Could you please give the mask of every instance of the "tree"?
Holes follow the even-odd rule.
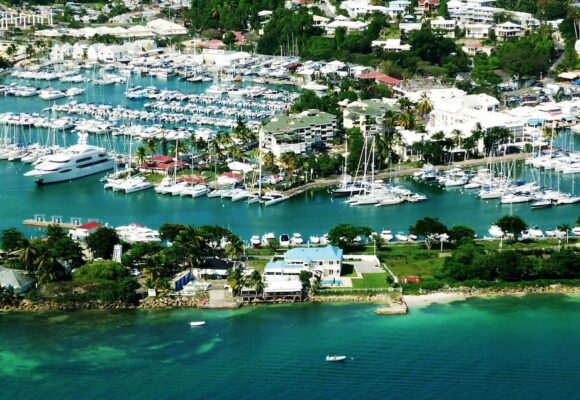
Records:
[[[115,229],[107,227],[99,227],[96,231],[89,235],[86,240],[88,246],[91,250],[96,258],[110,259],[112,256],[114,246],[120,243],[120,239]]]
[[[456,225],[450,228],[448,233],[450,241],[456,244],[456,245],[463,244],[467,242],[472,242],[475,236],[475,231],[471,228],[465,225]]]
[[[557,228],[561,231],[565,232],[566,239],[566,243],[570,242],[569,241],[569,233],[571,229],[571,226],[567,224],[562,224]]]
[[[8,47],[6,51],[6,54],[10,57],[12,57],[16,55],[17,51],[16,45],[13,43],[11,43]]]
[[[311,284],[310,280],[313,274],[309,271],[303,270],[304,271],[300,271],[299,278],[299,279],[302,284],[303,289],[307,291],[311,288]]]
[[[357,239],[370,236],[372,230],[368,227],[349,225],[351,224],[339,224],[330,229],[328,239],[331,244],[347,251],[360,247],[361,243],[357,243]]]
[[[11,252],[22,248],[26,244],[26,240],[23,234],[15,228],[10,228],[2,230],[2,234],[0,238],[0,242],[3,250],[7,252]]]
[[[432,241],[438,238],[439,236],[448,232],[447,226],[440,222],[437,218],[426,217],[419,220],[413,225],[409,227],[409,233],[419,236],[423,236],[425,239],[425,243],[428,249],[431,249]]]
[[[521,232],[527,229],[527,225],[523,219],[517,216],[506,215],[497,220],[496,224],[504,233],[508,233],[513,235],[513,239],[517,241]]]
[[[166,223],[161,225],[159,229],[160,236],[162,240],[166,241],[173,242],[181,230],[185,229],[186,225],[180,224],[176,224]]]
[[[244,245],[242,241],[238,236],[234,235],[232,235],[229,240],[225,247],[225,252],[231,260],[232,259],[236,259],[241,255],[243,254],[244,250]]]
[[[75,281],[84,281],[107,280],[118,280],[129,276],[128,270],[120,263],[108,260],[99,260],[97,261],[90,262],[78,268],[73,272],[72,276]]]
[[[236,39],[234,32],[230,31],[229,31],[225,33],[222,39],[223,43],[227,45],[230,45],[234,43]]]
[[[275,255],[276,253],[280,247],[280,243],[278,239],[274,238],[275,239],[269,239],[268,242],[268,246]]]
[[[228,286],[231,288],[234,295],[238,295],[243,283],[243,276],[241,270],[238,268],[232,268],[229,272],[227,278]]]
[[[36,54],[36,52],[32,44],[28,44],[25,49],[25,53],[27,58],[31,58],[35,56]]]
[[[137,159],[138,164],[144,164],[147,158],[147,152],[145,147],[143,146],[139,146],[135,151],[135,155]]]
[[[421,116],[423,118],[432,111],[433,107],[431,101],[428,96],[426,92],[424,92],[420,97],[420,98],[416,106],[416,110]]]

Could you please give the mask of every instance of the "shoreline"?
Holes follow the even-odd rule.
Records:
[[[487,288],[483,289],[463,288],[432,292],[419,295],[402,295],[402,302],[395,301],[383,295],[312,296],[309,300],[297,303],[299,304],[348,303],[354,304],[361,303],[374,304],[378,307],[374,312],[378,315],[401,315],[406,314],[414,309],[428,306],[432,304],[446,304],[459,301],[463,301],[473,298],[520,297],[530,294],[545,294],[580,295],[580,286],[566,286],[557,284],[544,287],[532,287],[491,289]],[[208,307],[193,298],[157,298],[133,304],[108,304],[88,303],[59,304],[50,302],[34,303],[28,300],[23,300],[18,304],[0,306],[0,314],[5,313],[53,312],[58,311],[70,312],[90,310],[153,310],[195,308],[202,310],[235,310],[256,304],[239,304],[235,307]]]
[[[449,290],[437,291],[419,295],[404,295],[405,302],[410,309],[428,306],[435,303],[444,304],[460,301],[464,301],[473,298],[518,297],[522,297],[529,294],[543,294],[580,295],[580,286],[566,286],[557,284],[544,287],[539,286],[516,288],[485,288],[481,289],[467,288],[461,288]]]

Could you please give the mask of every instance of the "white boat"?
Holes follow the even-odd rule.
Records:
[[[273,191],[269,191],[271,192],[267,192],[264,196],[263,195],[260,201],[265,205],[263,206],[268,206],[282,202],[289,199],[289,197],[282,194],[278,192]]]
[[[39,93],[39,97],[44,100],[52,100],[61,98],[66,97],[66,93],[60,90],[57,90],[49,88],[47,89],[41,90]]]
[[[299,233],[293,233],[292,237],[291,242],[293,245],[300,245],[304,242],[301,234]]]
[[[329,362],[340,362],[346,360],[347,356],[341,355],[342,356],[334,355],[327,355],[326,357],[326,361]]]
[[[37,184],[44,184],[68,181],[107,171],[113,169],[114,165],[114,161],[111,156],[105,149],[87,144],[86,134],[79,134],[79,144],[71,146],[58,153],[43,157],[41,162],[34,169],[25,173],[24,176],[33,178]]]
[[[167,177],[163,178],[159,185],[155,188],[155,192],[159,194],[165,194],[169,193],[169,189],[175,184],[174,179],[170,177]]]
[[[492,225],[489,229],[488,231],[489,235],[493,238],[500,238],[504,237],[505,234],[504,233],[500,227],[496,225]]]
[[[401,242],[405,242],[409,241],[409,236],[401,232],[400,232],[395,235],[395,237],[396,239]]]
[[[386,242],[392,241],[391,240],[393,239],[393,235],[391,231],[389,230],[382,230],[379,236],[382,237],[380,238]]]
[[[259,236],[257,235],[255,235],[251,237],[250,242],[253,247],[260,247],[261,243],[261,240]]]
[[[279,238],[279,243],[281,247],[289,247],[290,245],[290,239],[289,235],[285,234],[281,234]]]
[[[202,326],[206,325],[206,322],[204,321],[192,321],[188,324],[191,326]]]
[[[153,184],[141,176],[134,176],[128,178],[124,183],[120,185],[120,190],[125,192],[127,194],[145,190],[153,187]]]
[[[313,235],[309,237],[309,243],[315,245],[320,244],[320,238],[317,236]]]
[[[268,245],[271,241],[275,240],[275,234],[272,232],[268,232],[263,235],[261,241],[262,239],[262,245],[264,246],[268,246]]]
[[[199,197],[205,195],[209,192],[209,190],[206,185],[198,184],[191,187],[189,187],[183,190],[180,194],[180,196],[190,196],[193,198]]]
[[[501,204],[510,204],[525,203],[530,201],[533,200],[533,196],[529,195],[521,194],[506,194],[501,197],[500,203],[501,201]]]

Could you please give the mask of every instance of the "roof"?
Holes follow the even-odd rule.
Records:
[[[262,127],[263,131],[267,133],[276,133],[291,132],[297,130],[309,128],[314,125],[329,125],[336,122],[336,116],[328,113],[315,110],[310,110],[299,114],[287,115],[280,115],[270,120],[271,121]]]
[[[154,162],[162,163],[163,162],[171,162],[175,159],[173,157],[164,155],[159,155],[151,157],[149,161]]]
[[[0,286],[7,288],[12,288],[16,290],[25,289],[32,285],[35,280],[31,278],[16,270],[0,267]]]
[[[359,76],[360,79],[374,79],[382,83],[390,85],[397,85],[402,81],[382,73],[378,72],[371,72],[369,73],[364,73],[360,75]]]
[[[302,283],[298,280],[267,280],[265,287],[263,290],[264,294],[271,293],[297,292],[302,291]]]
[[[102,224],[98,222],[94,221],[90,221],[77,227],[77,229],[81,229],[90,230],[95,229],[101,226]]]
[[[331,260],[342,260],[343,251],[339,248],[331,245],[325,247],[309,248],[294,248],[287,251],[284,256],[284,260],[302,260],[309,263],[312,261]]]

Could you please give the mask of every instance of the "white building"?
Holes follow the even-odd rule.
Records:
[[[264,273],[264,278],[268,281],[282,281],[299,280],[300,271],[308,271],[322,278],[339,278],[341,273],[343,252],[342,249],[329,245],[325,247],[309,248],[295,248],[287,251],[284,255],[284,261],[271,261],[265,266]]]
[[[456,21],[452,19],[448,20],[443,18],[439,17],[437,19],[431,20],[430,24],[432,29],[436,31],[444,32],[445,36],[453,38],[455,35],[455,30],[457,25]]]
[[[383,131],[383,125],[384,117],[387,111],[399,112],[398,108],[383,101],[376,99],[371,99],[369,100],[362,100],[354,101],[345,105],[343,109],[343,125],[345,129],[359,128],[364,135],[368,136],[379,133]]]
[[[474,24],[469,24],[465,26],[466,32],[466,38],[477,39],[486,39],[489,37],[489,33],[491,28],[491,25],[483,23],[472,23]]]
[[[525,31],[523,27],[519,25],[509,21],[499,24],[494,27],[495,34],[498,40],[503,41],[516,38],[523,37],[525,33]]]
[[[387,13],[387,7],[382,6],[374,5],[368,0],[346,0],[341,3],[340,8],[344,9],[348,14],[352,18],[363,17],[370,14],[377,12],[385,14]]]
[[[392,18],[396,17],[398,15],[403,15],[406,13],[406,9],[411,6],[411,2],[407,0],[395,0],[390,2],[386,10],[386,13]]]
[[[308,110],[299,114],[274,116],[268,123],[261,127],[260,132],[260,142],[264,152],[271,152],[277,157],[286,152],[293,152],[297,154],[302,154],[309,153],[315,146],[325,146],[331,143],[337,131],[337,121],[334,115],[316,110]]]
[[[187,34],[187,30],[184,26],[162,19],[156,19],[149,22],[145,25],[155,34],[159,36],[166,36],[185,35]]]
[[[411,50],[411,45],[407,44],[401,44],[401,39],[388,39],[384,40],[375,40],[371,42],[372,47],[377,47],[382,49],[387,52],[396,52],[407,51]]]
[[[348,33],[357,32],[362,32],[366,30],[369,24],[366,22],[358,21],[354,21],[347,18],[343,16],[339,16],[325,26],[327,36],[334,36],[336,29],[340,28],[344,28]]]

